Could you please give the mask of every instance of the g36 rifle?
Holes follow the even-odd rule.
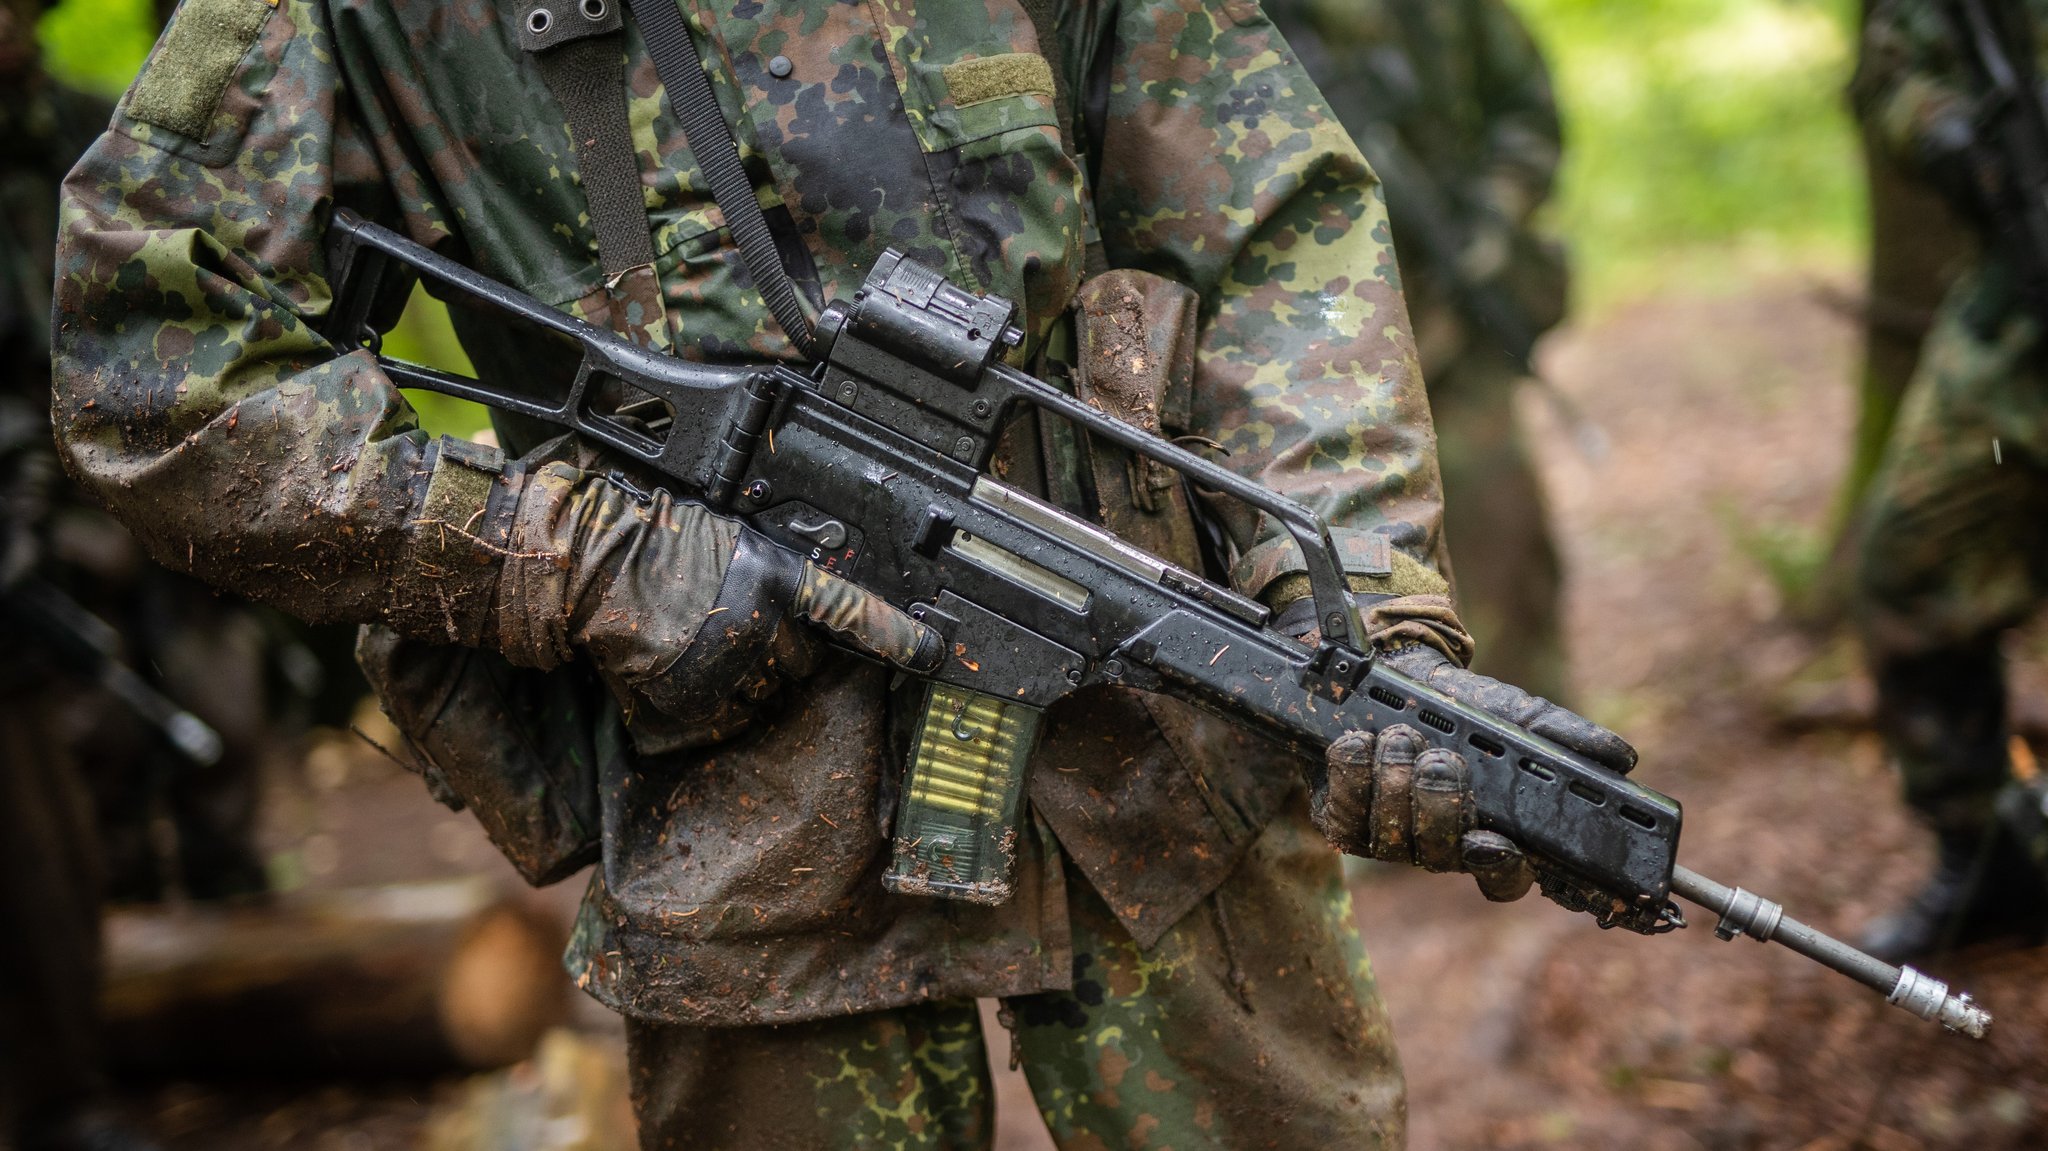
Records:
[[[1785,917],[1777,905],[1677,866],[1680,805],[1554,744],[1432,690],[1373,659],[1325,522],[1311,511],[1000,362],[1021,339],[1009,300],[972,294],[895,251],[885,252],[853,299],[828,306],[816,327],[817,362],[707,365],[659,354],[574,319],[343,210],[329,225],[329,273],[335,299],[325,329],[337,347],[377,349],[417,276],[435,289],[572,341],[583,357],[574,377],[546,396],[378,357],[395,383],[471,400],[570,430],[666,477],[675,494],[731,516],[942,632],[952,657],[927,675],[932,695],[901,792],[888,885],[900,891],[996,903],[1010,895],[1009,850],[1041,710],[1079,688],[1106,683],[1172,694],[1317,758],[1341,734],[1404,724],[1471,761],[1477,825],[1509,836],[1529,854],[1546,897],[1610,926],[1654,935],[1685,926],[1674,893],[1720,914],[1716,934],[1779,942],[1866,983],[1914,1013],[1980,1037],[1991,1020],[1965,996],[1911,969],[1893,968]],[[991,476],[986,468],[1004,422],[1027,406],[1042,409],[1255,508],[1290,532],[1305,560],[1321,634],[1313,649],[1269,627],[1270,608],[1159,558]]]

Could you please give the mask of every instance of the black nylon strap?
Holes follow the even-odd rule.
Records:
[[[743,167],[736,143],[699,58],[676,0],[630,0],[630,7],[669,100],[757,290],[792,343],[807,358],[816,359],[815,340],[792,281],[780,259],[773,236],[759,206],[756,192]]]
[[[568,116],[575,141],[578,163],[606,278],[613,281],[632,269],[653,264],[654,257],[637,161],[625,102],[622,45],[616,33],[580,40],[540,52],[536,57],[544,80]]]

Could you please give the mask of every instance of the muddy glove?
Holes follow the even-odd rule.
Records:
[[[539,467],[524,478],[497,593],[494,624],[498,645],[514,663],[549,668],[584,648],[629,713],[643,699],[668,718],[665,747],[687,746],[727,738],[751,720],[759,705],[784,684],[810,673],[820,658],[815,624],[848,645],[913,671],[931,670],[943,656],[939,634],[854,585],[774,545],[744,525],[661,491],[557,461]]]
[[[1385,665],[1445,695],[1562,746],[1621,776],[1630,773],[1638,760],[1635,749],[1615,733],[1571,711],[1504,682],[1470,671],[1446,658],[1439,650],[1417,644],[1385,651],[1378,657]]]
[[[1310,771],[1311,819],[1330,841],[1346,853],[1443,872],[1469,871],[1488,900],[1505,903],[1523,897],[1534,877],[1523,851],[1503,834],[1475,829],[1467,760],[1456,752],[1427,747],[1419,732],[1400,724],[1379,733],[1349,732],[1328,747],[1322,772]]]
[[[1526,894],[1534,875],[1521,848],[1503,834],[1475,829],[1469,763],[1457,752],[1429,747],[1416,730],[1399,724],[1378,734],[1348,733],[1330,746],[1320,771],[1310,771],[1312,820],[1341,850],[1366,857],[1413,864],[1431,871],[1469,871],[1489,900],[1510,902]],[[1473,648],[1448,599],[1433,595],[1387,596],[1357,596],[1367,640],[1387,666],[1443,694],[1574,751],[1621,775],[1636,763],[1636,751],[1613,732],[1520,689],[1463,668]],[[1293,605],[1276,620],[1276,627],[1314,643],[1313,612],[1304,617]]]

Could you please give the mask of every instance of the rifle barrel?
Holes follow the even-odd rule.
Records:
[[[1891,1004],[1976,1039],[1983,1039],[1992,1021],[1991,1015],[1973,1002],[1969,993],[1950,994],[1947,985],[1908,966],[1893,966],[1787,916],[1780,905],[1738,887],[1730,888],[1680,865],[1673,868],[1672,892],[1721,916],[1714,930],[1717,937],[1727,941],[1744,934],[1761,942],[1775,942],[1883,993]]]

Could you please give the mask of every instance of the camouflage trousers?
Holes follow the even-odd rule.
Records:
[[[1520,375],[1496,350],[1478,345],[1428,375],[1428,392],[1436,429],[1444,492],[1446,536],[1455,561],[1456,594],[1461,619],[1478,643],[1474,669],[1562,703],[1569,698],[1569,677],[1560,627],[1561,566],[1550,531],[1545,498],[1513,406]]]
[[[1879,723],[1902,774],[1907,799],[1939,828],[1967,830],[1988,825],[1993,798],[2008,776],[2005,682],[1998,645],[2000,633],[2026,620],[2048,591],[2048,381],[2035,322],[1994,272],[1968,275],[1947,295],[1899,414],[1866,507],[1858,575],[1858,617],[1879,693]]]
[[[1309,825],[1299,800],[1268,829],[1232,878],[1149,949],[1139,948],[1069,864],[1068,885],[1074,959],[1073,988],[1005,1000],[1010,1036],[996,1036],[996,1057],[1019,1061],[1045,1122],[1061,1149],[1192,1150],[1197,1148],[1386,1149],[1404,1145],[1405,1093],[1389,1024],[1355,928],[1335,854]],[[731,1149],[809,1151],[987,1148],[994,1132],[989,1058],[974,1001],[951,1001],[773,1028],[700,1029],[628,1020],[634,1102],[644,1151]]]

